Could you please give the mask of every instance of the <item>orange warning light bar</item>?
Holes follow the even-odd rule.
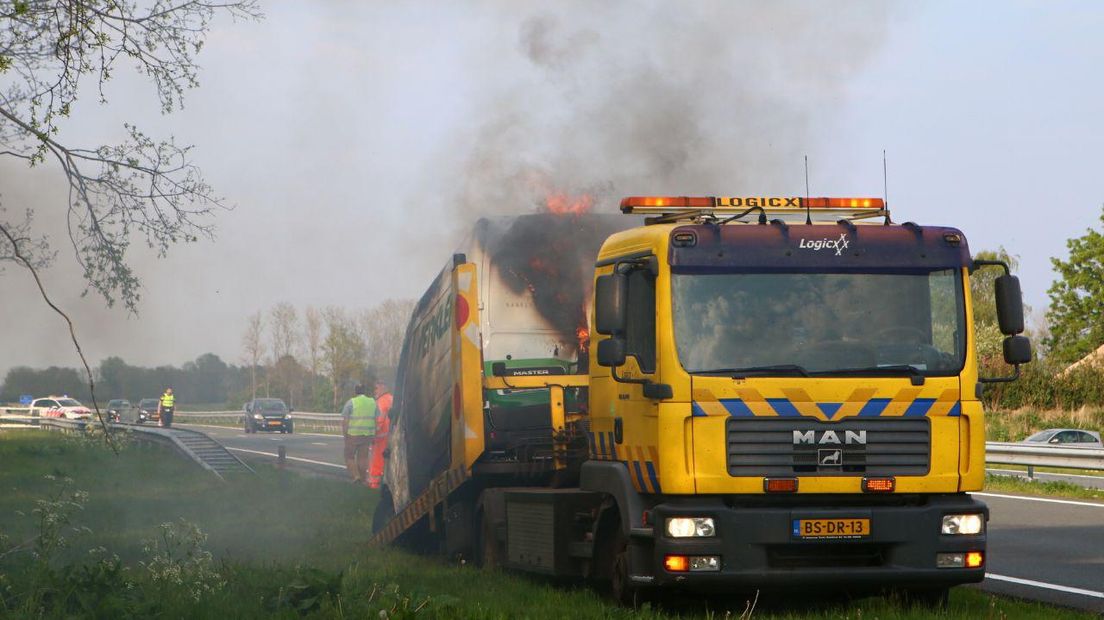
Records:
[[[648,196],[646,197],[628,197],[623,199],[621,203],[621,207],[624,212],[626,208],[637,207],[672,207],[691,208],[695,207],[706,208],[710,208],[715,206],[715,199],[711,197],[665,196]]]
[[[776,209],[861,209],[882,210],[886,207],[882,198],[860,197],[833,198],[821,197],[806,198],[792,196],[788,197],[748,196],[739,197],[691,196],[636,196],[623,198],[620,205],[622,212],[631,213],[635,211],[654,212],[665,209],[745,209],[759,207],[767,210]]]

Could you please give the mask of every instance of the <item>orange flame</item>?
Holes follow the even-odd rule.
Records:
[[[578,340],[579,350],[581,352],[586,352],[589,348],[590,337],[588,328],[585,326],[581,326],[576,329],[576,336]]]
[[[594,200],[589,194],[582,194],[578,196],[571,196],[563,192],[556,192],[548,195],[546,199],[546,208],[548,212],[559,215],[577,215],[589,212],[594,204]]]

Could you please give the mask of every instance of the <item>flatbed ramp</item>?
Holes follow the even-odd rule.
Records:
[[[426,490],[388,521],[373,537],[370,542],[374,545],[386,545],[393,542],[422,518],[429,515],[430,519],[431,529],[435,529],[435,524],[432,517],[435,508],[442,503],[447,504],[448,496],[471,477],[470,472],[467,468],[461,467],[448,470],[430,482]]]

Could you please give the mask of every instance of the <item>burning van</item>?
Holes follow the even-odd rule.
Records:
[[[587,374],[589,329],[586,309],[590,301],[594,261],[601,243],[610,235],[634,224],[622,216],[586,214],[574,204],[549,203],[549,212],[478,220],[473,231],[415,306],[404,342],[394,394],[393,429],[384,481],[395,511],[425,490],[427,483],[450,466],[452,442],[479,431],[453,432],[453,425],[462,425],[457,347],[474,345],[484,375],[517,376]],[[508,389],[479,390],[483,411],[481,466],[509,477],[545,475],[553,453],[548,389]],[[563,393],[567,412],[581,412],[586,406],[585,388],[570,388]],[[470,313],[467,304],[478,304],[477,321],[463,327]],[[457,275],[459,264],[475,267]],[[466,290],[476,290],[474,299],[463,295]]]

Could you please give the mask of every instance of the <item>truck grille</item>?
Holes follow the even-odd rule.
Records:
[[[803,418],[730,418],[727,422],[727,457],[728,471],[731,476],[856,475],[888,476],[893,475],[923,475],[929,472],[930,448],[930,427],[928,419],[849,419],[836,422],[826,422]]]

